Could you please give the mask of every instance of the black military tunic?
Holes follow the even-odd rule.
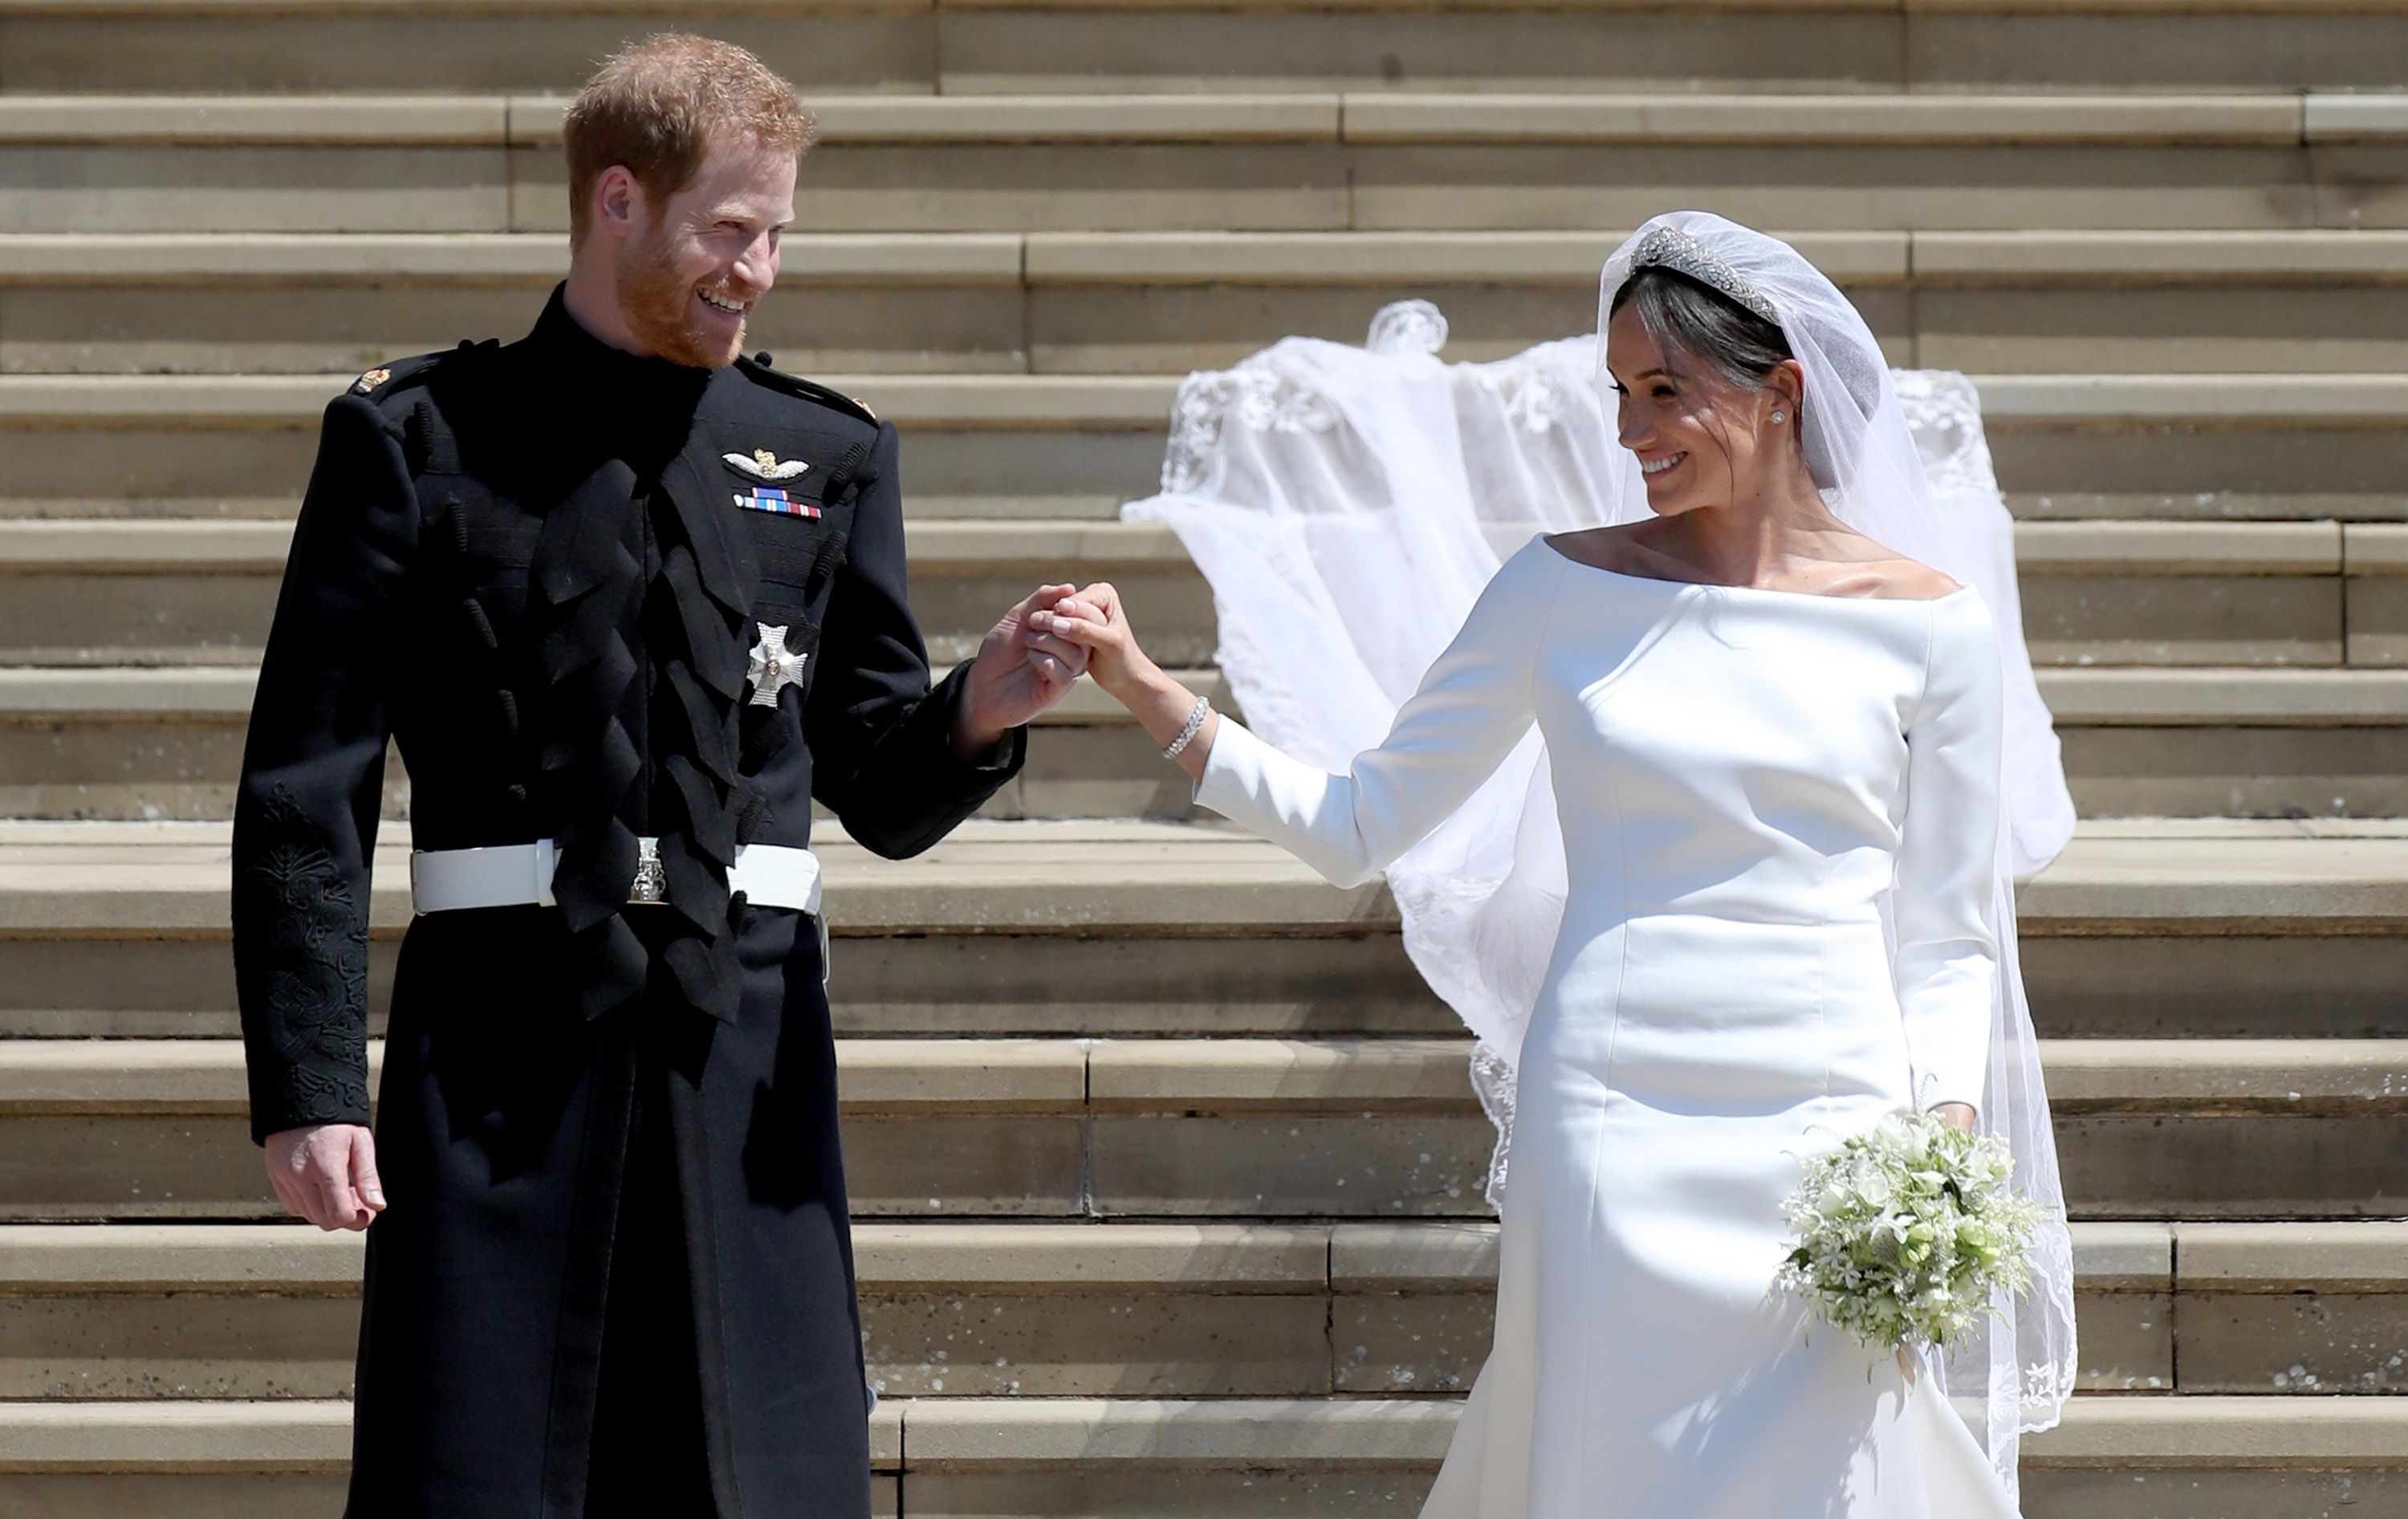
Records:
[[[624,353],[588,336],[555,295],[528,338],[393,365],[330,405],[260,677],[235,819],[233,912],[254,1132],[369,1119],[366,1053],[368,874],[389,737],[409,769],[415,848],[437,850],[556,840],[555,904],[437,911],[412,921],[398,963],[376,1129],[388,1210],[369,1229],[351,1514],[858,1516],[868,1511],[866,1397],[838,1133],[834,1054],[817,927],[798,912],[730,896],[726,868],[742,844],[808,845],[815,796],[869,850],[902,857],[936,842],[1019,768],[1022,734],[975,763],[952,749],[960,676],[935,689],[907,600],[896,432],[850,401],[753,364],[704,371]],[[763,626],[785,626],[807,679],[752,705],[746,659]],[[628,903],[641,837],[657,837],[666,901]],[[763,483],[755,451],[808,467],[780,483],[785,510],[742,506]]]

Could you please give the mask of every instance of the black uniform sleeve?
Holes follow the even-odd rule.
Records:
[[[942,838],[1018,772],[1025,754],[1025,730],[1013,729],[989,756],[973,763],[956,755],[950,741],[967,665],[932,691],[924,644],[909,607],[896,429],[882,423],[860,487],[844,566],[838,574],[826,613],[804,725],[813,762],[813,795],[835,811],[853,838],[878,854],[896,859],[920,853]]]
[[[416,498],[397,439],[366,399],[345,395],[327,408],[316,465],[302,506],[251,715],[233,830],[232,927],[254,1139],[305,1124],[369,1122],[366,1038],[370,861],[378,825],[389,728],[386,673],[399,645],[396,610],[418,533]]]

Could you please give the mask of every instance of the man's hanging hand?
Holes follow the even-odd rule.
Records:
[[[373,1135],[369,1128],[359,1125],[325,1124],[288,1129],[267,1136],[265,1148],[268,1176],[279,1198],[288,1211],[324,1229],[365,1230],[386,1205],[376,1165]]]

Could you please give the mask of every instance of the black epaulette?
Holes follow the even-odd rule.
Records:
[[[881,421],[865,402],[810,380],[772,367],[769,354],[765,352],[749,359],[739,356],[735,366],[757,383],[827,407],[874,426]]]
[[[386,431],[402,444],[406,462],[413,474],[458,472],[459,449],[428,387],[439,377],[453,377],[462,363],[500,352],[498,338],[481,341],[464,340],[453,349],[393,361],[364,373],[346,394],[365,399],[382,415]]]
[[[386,403],[430,381],[440,365],[462,355],[489,353],[499,349],[498,338],[479,342],[466,339],[452,349],[394,360],[366,372],[354,380],[347,393],[368,400],[393,415]]]

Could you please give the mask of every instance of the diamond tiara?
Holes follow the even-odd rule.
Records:
[[[1661,265],[1697,279],[1777,326],[1782,323],[1774,304],[1753,287],[1731,265],[1712,252],[1694,236],[1671,226],[1658,226],[1641,240],[1633,253],[1632,269]]]

